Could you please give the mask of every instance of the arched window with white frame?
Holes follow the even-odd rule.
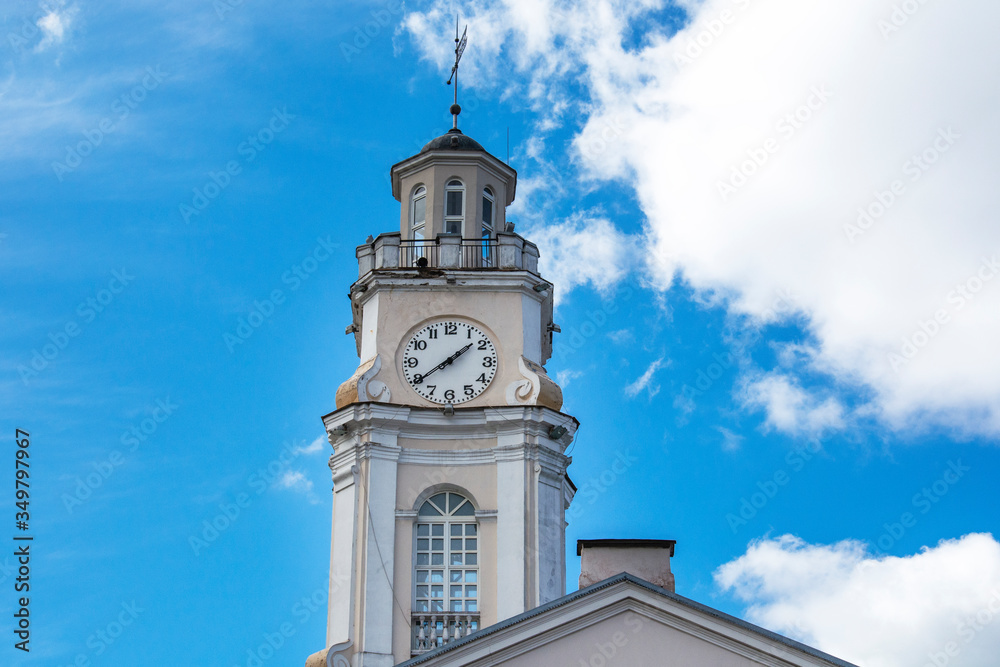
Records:
[[[463,233],[465,189],[464,183],[457,179],[452,179],[446,184],[445,193],[445,233],[457,234]]]
[[[495,197],[492,190],[487,186],[482,193],[482,221],[481,234],[482,256],[483,267],[492,266],[492,247],[491,240],[493,239],[495,230]]]
[[[410,214],[410,238],[414,240],[421,240],[425,238],[426,215],[426,196],[427,192],[425,186],[419,186],[413,192],[411,197]]]
[[[414,540],[413,629],[413,653],[419,653],[459,638],[479,628],[479,527],[471,501],[459,493],[448,491],[434,494],[422,504],[418,511]]]
[[[491,189],[487,187],[483,189],[482,198],[482,230],[481,234],[482,238],[487,240],[493,236],[494,232],[495,204],[495,198]]]

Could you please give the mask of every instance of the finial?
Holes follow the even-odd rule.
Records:
[[[460,38],[458,32],[459,20],[456,14],[455,60],[447,85],[451,84],[453,78],[455,83],[454,90],[454,101],[450,108],[450,112],[453,116],[453,130],[457,130],[457,118],[462,109],[458,103],[458,71],[459,63],[467,43],[467,25]]]

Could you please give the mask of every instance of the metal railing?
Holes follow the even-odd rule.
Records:
[[[497,267],[497,245],[494,239],[462,239],[460,244],[456,244],[452,247],[458,252],[457,256],[443,257],[447,252],[446,247],[441,245],[437,239],[418,239],[414,240],[401,240],[399,248],[399,268],[429,267],[434,268],[487,269]]]
[[[418,240],[404,240],[400,241],[399,259],[399,268],[410,268],[420,266],[437,266],[439,262],[439,246],[436,239],[422,239]]]
[[[413,612],[411,625],[412,632],[411,655],[417,655],[458,640],[479,629],[479,612]]]

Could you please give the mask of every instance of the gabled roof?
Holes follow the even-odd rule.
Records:
[[[690,625],[693,619],[700,627],[711,626],[710,632],[725,638],[728,643],[737,642],[764,656],[773,655],[775,660],[761,664],[853,667],[857,666],[811,647],[674,593],[627,573],[622,573],[528,611],[477,631],[459,640],[400,663],[396,667],[415,667],[419,665],[450,665],[481,664],[476,661],[495,655],[498,647],[532,644],[530,637],[550,632],[558,623],[545,623],[545,617],[563,616],[567,622],[573,620],[573,607],[579,607],[580,616],[590,614],[600,607],[620,604],[624,599],[631,598],[639,608],[644,602],[647,607],[686,616],[685,624]],[[482,644],[491,644],[484,654],[477,647]]]

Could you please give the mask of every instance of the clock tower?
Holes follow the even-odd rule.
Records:
[[[356,667],[388,667],[565,594],[565,514],[575,490],[566,473],[570,460],[564,453],[576,432],[577,420],[561,412],[562,391],[545,373],[553,336],[553,286],[538,274],[538,247],[515,233],[504,213],[515,194],[516,172],[455,127],[391,168],[392,195],[400,202],[399,230],[370,238],[356,249],[359,274],[349,293],[359,367],[336,391],[336,410],[322,417],[332,445],[333,519],[326,647],[334,647],[337,655],[315,654],[307,664],[350,664]]]

